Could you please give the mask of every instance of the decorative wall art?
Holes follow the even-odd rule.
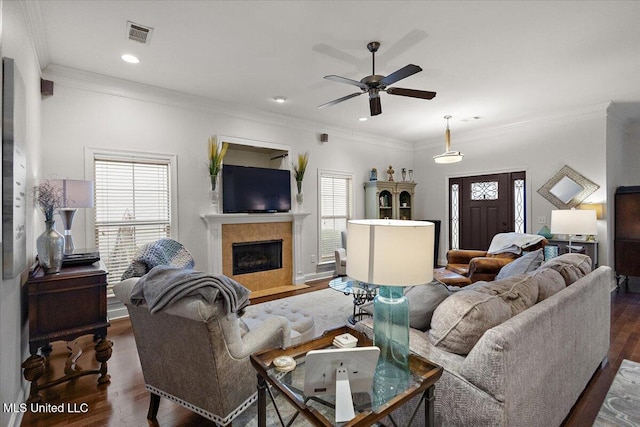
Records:
[[[561,209],[569,209],[577,206],[600,187],[599,186],[571,168],[566,165],[561,169],[548,181],[536,191],[555,206]]]
[[[3,122],[2,131],[2,187],[3,191],[2,208],[3,279],[11,279],[26,269],[26,206],[28,194],[27,183],[25,142],[26,128],[26,94],[25,85],[12,58],[3,58],[2,115]]]

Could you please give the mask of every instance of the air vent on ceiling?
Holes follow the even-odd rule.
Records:
[[[127,21],[127,35],[128,39],[145,44],[149,44],[151,35],[153,28],[144,26],[134,23],[130,21]]]

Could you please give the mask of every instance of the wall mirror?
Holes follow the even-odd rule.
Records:
[[[599,186],[571,168],[566,165],[561,169],[537,191],[537,192],[559,209],[569,209],[577,206],[590,195],[597,190]]]

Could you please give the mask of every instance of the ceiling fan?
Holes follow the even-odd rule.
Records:
[[[359,87],[361,91],[334,100],[318,106],[318,108],[323,108],[334,105],[365,93],[369,93],[369,100],[371,116],[379,115],[382,111],[379,93],[382,91],[392,95],[404,96],[425,99],[431,99],[437,96],[435,92],[393,87],[387,87],[405,78],[422,71],[422,68],[413,64],[409,64],[387,76],[375,75],[375,54],[380,46],[379,42],[374,41],[367,44],[367,48],[372,54],[372,74],[358,81],[343,77],[334,75],[328,75],[324,77],[325,79],[352,85]]]

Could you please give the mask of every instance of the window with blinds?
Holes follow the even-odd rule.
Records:
[[[140,160],[105,158],[96,157],[94,161],[95,183],[95,243],[109,272],[108,284],[117,283],[130,263],[138,247],[162,238],[171,237],[170,161],[160,159]]]
[[[319,171],[319,222],[320,237],[319,240],[319,262],[333,262],[335,259],[335,249],[342,246],[341,237],[341,231],[346,230],[347,226],[347,221],[352,218],[353,208],[353,175],[344,173],[325,171]]]

